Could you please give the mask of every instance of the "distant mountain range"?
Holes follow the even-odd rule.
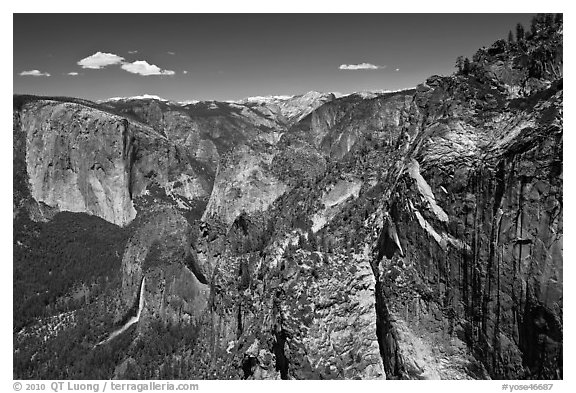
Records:
[[[299,97],[305,97],[310,98],[319,96],[332,94],[336,98],[352,95],[356,95],[373,98],[378,95],[383,94],[397,92],[414,89],[414,87],[409,88],[393,90],[378,89],[380,90],[363,91],[345,94],[337,92],[323,93],[315,91],[308,92],[301,95],[281,95],[259,96],[254,96],[236,100],[227,100],[222,102],[243,104],[248,103],[275,104],[295,99]],[[217,100],[199,100],[171,101],[157,95],[151,94],[143,94],[143,95],[123,97],[113,97],[98,101],[98,103],[120,101],[145,100],[155,100],[165,102],[171,102],[184,105],[196,104],[202,102],[217,102]]]

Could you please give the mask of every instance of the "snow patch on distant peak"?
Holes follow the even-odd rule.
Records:
[[[354,95],[361,96],[359,97],[366,98],[374,98],[380,95],[385,94],[392,93],[396,93],[411,90],[416,88],[414,87],[407,87],[409,88],[404,88],[393,90],[383,89],[364,91],[355,92],[347,94],[342,94],[337,98],[344,97]]]
[[[188,100],[184,101],[180,101],[177,103],[183,106],[196,104],[200,102],[199,100]]]
[[[290,99],[294,97],[293,95],[275,95],[271,96],[256,96],[248,97],[234,102],[241,103],[267,103],[272,102],[285,101]]]
[[[170,101],[166,99],[157,95],[143,94],[143,95],[127,97],[113,97],[102,101],[102,102],[111,101],[124,101],[131,100],[148,99],[152,99],[165,102],[166,102]]]
[[[312,99],[316,99],[322,97],[330,97],[330,95],[334,95],[337,93],[312,91],[308,91],[308,92],[300,94],[292,95],[281,95],[259,96],[254,96],[248,97],[238,100],[231,100],[226,102],[243,104],[248,103],[279,103],[288,101],[293,100]]]

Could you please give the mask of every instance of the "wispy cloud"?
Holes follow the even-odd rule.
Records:
[[[164,70],[153,64],[149,64],[147,61],[139,60],[131,63],[123,63],[121,68],[128,72],[145,76],[156,75],[173,75],[176,73],[171,70]]]
[[[34,69],[35,70],[23,71],[18,74],[21,76],[31,76],[40,77],[44,76],[47,77],[51,76],[51,74]]]
[[[172,51],[168,51],[167,54],[171,55],[175,55],[176,53]]]
[[[96,53],[81,60],[76,63],[83,68],[92,69],[100,69],[112,65],[121,64],[124,60],[124,58],[115,54],[110,53],[96,52]]]
[[[128,53],[131,54],[137,54],[138,52],[138,50],[129,50]]]
[[[181,71],[184,73],[182,74],[188,74],[188,71],[186,70]]]
[[[80,74],[77,72],[70,72],[68,73],[66,74],[68,75],[73,76],[77,76]]]
[[[358,64],[343,64],[339,66],[340,71],[341,70],[372,70],[383,69],[387,67],[384,65],[376,65],[369,63],[360,63]]]

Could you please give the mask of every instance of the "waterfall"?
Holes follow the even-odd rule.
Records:
[[[145,277],[143,277],[141,284],[139,296],[139,303],[138,310],[136,316],[131,317],[122,327],[111,333],[109,337],[95,345],[95,347],[106,343],[110,341],[125,331],[131,326],[139,321],[144,304],[145,279]]]

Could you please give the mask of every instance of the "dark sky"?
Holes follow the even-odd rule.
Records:
[[[312,90],[348,93],[355,91],[412,87],[434,74],[452,74],[457,55],[471,56],[479,48],[507,35],[519,21],[528,28],[532,14],[199,14],[14,14],[14,93],[73,96],[95,100],[118,96],[153,94],[173,100],[206,99],[227,100],[256,95],[297,94]],[[98,52],[116,55],[117,62],[99,69],[82,67],[76,63]],[[378,69],[338,69],[342,64],[353,65],[369,63]],[[50,76],[19,75],[24,71],[33,70]],[[143,69],[164,75],[141,75]]]

